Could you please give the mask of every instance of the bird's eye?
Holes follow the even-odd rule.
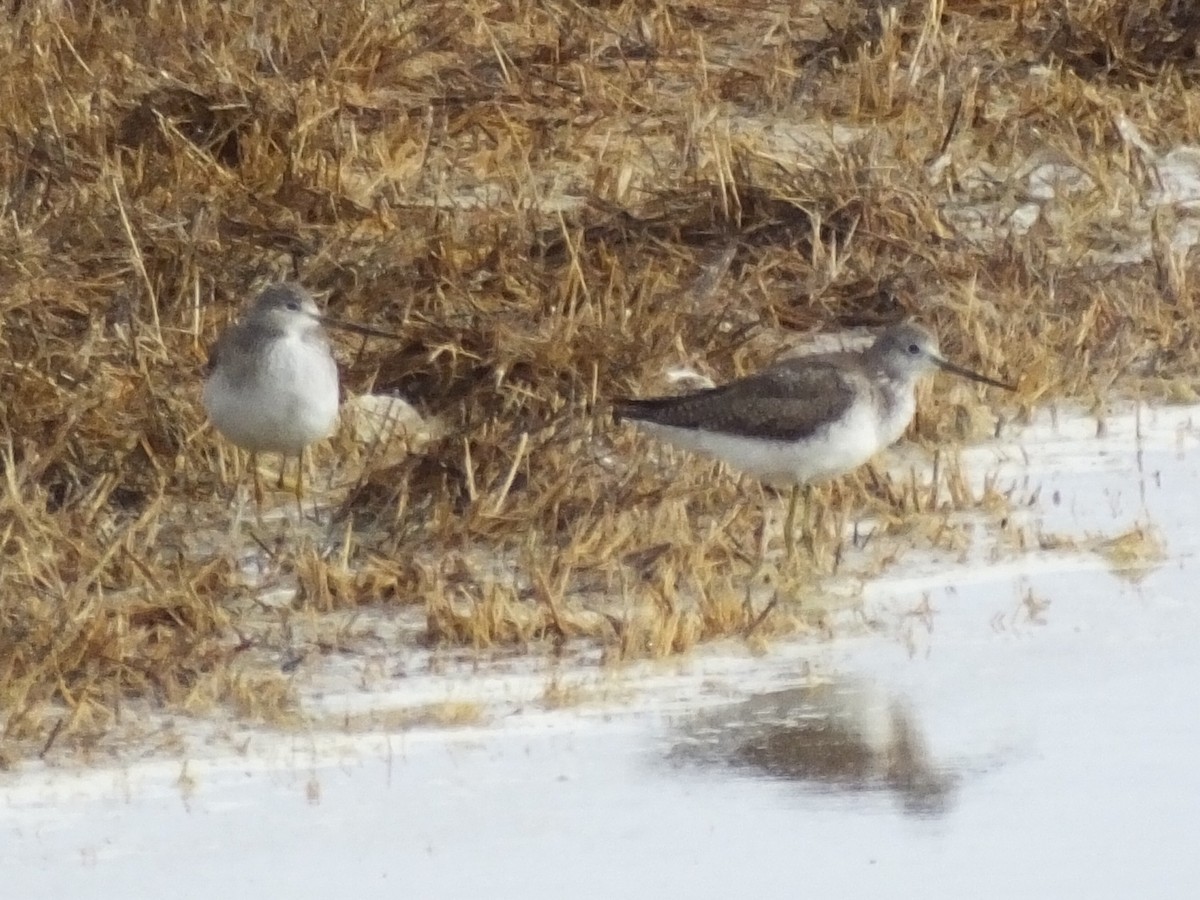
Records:
[[[921,354],[921,349],[919,345],[915,343],[911,343],[907,349],[909,354],[915,356]]]
[[[295,300],[289,300],[285,305],[287,310],[294,311],[300,311],[301,307],[299,301]]]

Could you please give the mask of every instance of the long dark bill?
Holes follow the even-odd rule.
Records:
[[[364,335],[397,340],[406,340],[401,335],[376,329],[366,326],[321,315],[316,319],[326,326],[331,328]]]
[[[1006,390],[1016,392],[1017,386],[996,380],[954,364],[942,358],[936,358],[935,361],[938,366],[945,371],[963,378]]]

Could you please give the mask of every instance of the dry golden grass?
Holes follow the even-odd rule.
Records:
[[[714,636],[820,627],[820,615],[793,608],[757,619],[770,587],[746,604],[760,558],[760,494],[696,460],[664,469],[660,450],[607,420],[605,398],[651,391],[667,366],[697,362],[722,380],[758,367],[798,334],[919,314],[962,362],[1021,380],[1019,407],[1067,395],[1093,404],[1116,391],[1195,397],[1197,299],[1188,256],[1169,245],[1174,213],[1129,214],[1152,187],[1151,152],[1129,140],[1123,121],[1160,153],[1198,133],[1196,16],[1179,2],[931,0],[889,6],[833,2],[618,2],[291,3],[14,2],[0,33],[0,310],[0,460],[4,484],[0,502],[0,764],[45,748],[96,744],[130,707],[186,711],[218,707],[270,722],[292,715],[297,618],[321,653],[354,641],[322,618],[368,606],[423,615],[430,645],[550,647],[585,637],[616,657],[673,654]],[[342,439],[317,452],[317,471],[334,478],[335,525],[319,535],[259,530],[263,571],[249,578],[229,546],[231,452],[203,422],[198,374],[208,343],[264,279],[298,276],[338,314],[405,335],[402,344],[371,341],[339,348],[348,391],[399,392],[445,425],[439,440],[400,460],[374,457]],[[921,511],[919,493],[856,476],[821,491],[827,510]],[[954,440],[978,434],[975,392],[961,388],[924,401],[917,437]],[[1009,228],[1035,164],[1074,166],[1091,181],[1047,200],[1029,229]],[[832,527],[814,549],[818,567],[837,565]],[[278,607],[256,601],[264,585],[296,590]],[[1112,262],[1103,253],[1144,241],[1143,259]],[[933,506],[977,502],[960,491]]]
[[[1095,550],[1107,560],[1113,573],[1134,583],[1140,582],[1166,559],[1165,541],[1156,530],[1149,526],[1132,528],[1122,534],[1100,540]]]

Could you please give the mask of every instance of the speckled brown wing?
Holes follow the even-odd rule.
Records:
[[[680,428],[718,432],[770,440],[792,441],[806,439],[826,424],[844,414],[853,402],[854,392],[838,353],[785,360],[758,373],[722,386],[683,396],[617,400],[614,404],[614,417]]]

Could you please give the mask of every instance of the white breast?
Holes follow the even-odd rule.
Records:
[[[255,452],[276,452],[296,456],[309,444],[332,433],[338,413],[338,377],[336,365],[326,345],[303,340],[299,335],[290,334],[272,342],[262,365],[241,373],[253,372],[240,380],[229,378],[229,367],[219,366],[204,385],[204,404],[215,427],[239,447]]]
[[[892,395],[890,408],[881,409],[878,427],[881,448],[889,446],[900,439],[912,420],[916,410],[915,386],[910,384],[891,389],[886,388],[882,389]]]

